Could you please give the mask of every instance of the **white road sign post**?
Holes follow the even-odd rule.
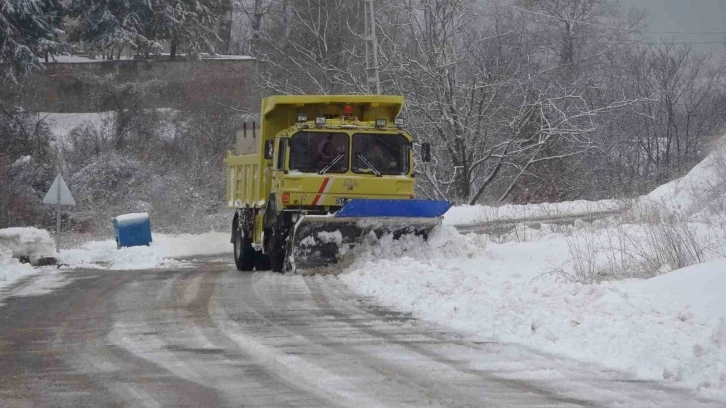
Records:
[[[56,225],[57,229],[56,238],[56,252],[60,253],[61,221],[61,206],[66,205],[75,206],[76,204],[70,192],[70,191],[61,174],[59,173],[52,184],[49,190],[43,199],[43,203],[48,204],[56,204]]]

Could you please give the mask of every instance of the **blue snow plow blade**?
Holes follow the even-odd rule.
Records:
[[[444,214],[452,205],[446,201],[416,200],[395,200],[373,199],[352,199],[344,205],[345,206],[335,213],[335,217],[401,217],[424,218],[435,218]]]
[[[327,215],[304,215],[297,221],[292,237],[292,245],[289,250],[288,259],[292,270],[299,268],[308,268],[336,263],[351,247],[389,233],[395,240],[405,235],[423,236],[425,240],[430,232],[443,222],[441,217],[452,205],[445,201],[411,200],[352,199],[331,217]]]

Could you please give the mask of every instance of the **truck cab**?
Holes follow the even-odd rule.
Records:
[[[280,133],[274,140],[272,178],[277,207],[316,212],[334,212],[353,198],[407,199],[413,197],[414,189],[412,140],[411,135],[384,119],[366,122],[358,120],[354,117],[333,118],[319,117],[309,120],[302,114],[299,123]]]

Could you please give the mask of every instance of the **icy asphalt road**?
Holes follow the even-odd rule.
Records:
[[[31,277],[0,293],[0,390],[0,407],[51,406],[55,407],[278,406],[341,406],[608,407],[716,407],[721,405],[699,400],[692,394],[658,384],[628,380],[624,375],[539,354],[513,345],[473,341],[378,306],[351,293],[332,276],[288,276],[271,273],[238,273],[228,261],[208,260],[185,269],[117,272],[86,270]]]

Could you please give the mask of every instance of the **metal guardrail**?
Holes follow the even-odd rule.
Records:
[[[461,233],[471,233],[495,235],[500,236],[508,233],[515,229],[518,225],[523,224],[528,227],[538,229],[540,228],[542,224],[573,225],[577,219],[586,222],[591,222],[621,213],[622,209],[613,210],[556,216],[547,215],[542,216],[515,218],[507,218],[481,222],[474,224],[462,224],[453,226]]]

